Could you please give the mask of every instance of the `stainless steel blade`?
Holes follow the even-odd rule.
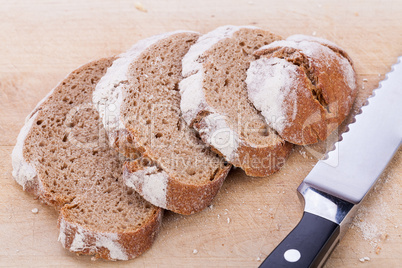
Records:
[[[362,108],[362,113],[356,116],[356,122],[350,125],[349,131],[343,134],[342,141],[336,143],[336,149],[328,154],[327,160],[321,160],[317,164],[305,179],[303,183],[316,189],[354,204],[358,204],[374,184],[390,160],[401,144],[402,132],[402,57],[398,57],[398,63],[393,66],[393,70],[388,74],[386,79],[380,83],[380,87],[374,91],[373,97],[369,98],[369,104]]]

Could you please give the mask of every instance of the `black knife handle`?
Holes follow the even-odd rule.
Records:
[[[264,268],[295,267],[299,268],[308,267],[316,267],[321,263],[328,252],[328,251],[333,249],[332,245],[340,240],[338,238],[340,231],[340,225],[316,215],[306,212],[304,212],[302,219],[289,235],[276,247],[260,266],[260,268]]]

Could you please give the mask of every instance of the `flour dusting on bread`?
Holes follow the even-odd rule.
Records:
[[[326,138],[344,119],[349,112],[356,95],[356,77],[350,58],[341,48],[331,42],[319,38],[297,35],[284,40],[275,41],[258,49],[254,54],[260,58],[251,64],[247,74],[247,88],[249,99],[265,118],[269,125],[273,127],[284,140],[296,144],[303,145],[315,143]],[[275,121],[281,122],[276,125]]]
[[[182,116],[188,125],[191,125],[193,120],[197,115],[200,111],[205,110],[211,112],[215,112],[207,104],[202,86],[202,76],[203,76],[202,72],[198,72],[192,75],[185,79],[181,81],[179,86],[180,90],[181,97],[180,108],[182,112]]]
[[[203,69],[202,64],[203,60],[202,55],[204,53],[220,41],[224,39],[229,38],[237,31],[243,28],[256,29],[258,27],[250,26],[236,26],[228,25],[217,28],[209,33],[203,35],[198,39],[196,44],[193,45],[185,56],[182,61],[183,68],[182,73],[184,77],[191,75]]]
[[[124,129],[124,125],[120,118],[120,108],[124,97],[122,88],[128,83],[127,73],[131,62],[137,57],[148,47],[155,43],[159,40],[164,38],[168,34],[162,34],[154,36],[141,40],[126,52],[119,55],[118,57],[108,69],[105,75],[100,80],[96,86],[95,90],[93,93],[93,102],[98,110],[102,119],[102,122],[110,137],[115,138],[112,134],[119,130]],[[114,139],[109,142],[114,145]]]
[[[237,31],[242,28],[256,29],[256,27],[250,26],[238,26],[227,25],[218,28],[208,33],[201,36],[194,45],[192,45],[187,53],[182,60],[182,74],[185,78],[180,82],[179,86],[181,97],[181,102],[180,106],[184,120],[190,125],[200,111],[204,111],[215,112],[215,110],[206,103],[203,87],[203,81],[204,71],[202,63],[203,63],[203,59],[202,55],[220,41],[231,37]]]
[[[292,91],[293,85],[297,80],[296,75],[297,71],[295,66],[284,59],[272,58],[268,59],[262,58],[251,63],[247,73],[247,77],[246,81],[249,98],[257,109],[260,110],[265,119],[270,126],[278,131],[282,131],[289,122],[286,119],[286,117],[288,110],[292,110],[292,119],[294,120],[297,114],[297,106],[295,101],[291,107],[285,104],[285,99],[289,98],[294,99],[296,98],[296,92]]]
[[[158,171],[157,166],[151,166],[151,167],[131,173],[125,169],[123,173],[123,178],[127,186],[132,188],[141,193],[144,198],[153,204],[159,207],[166,208],[166,190],[169,176],[166,172],[162,171]]]
[[[118,240],[119,238],[116,233],[101,233],[94,235],[79,226],[75,226],[75,233],[74,238],[70,246],[70,250],[75,251],[79,251],[88,250],[95,253],[97,248],[107,248],[109,256],[111,260],[127,260],[129,259],[126,253],[119,244]],[[89,239],[90,236],[93,239]]]
[[[66,245],[66,223],[62,217],[60,218],[59,219],[59,233],[58,240],[62,245],[65,249],[66,246],[65,243]]]
[[[239,139],[238,134],[231,129],[226,122],[225,116],[216,113],[212,113],[207,116],[204,119],[206,126],[200,130],[200,135],[206,139],[212,146],[220,151],[223,155],[227,161],[231,161],[237,157],[237,151],[240,143]]]
[[[348,56],[344,56],[345,52],[337,45],[327,40],[321,38],[305,36],[306,35],[293,35],[284,40],[277,41],[270,44],[262,47],[256,52],[274,48],[279,47],[284,47],[293,48],[300,51],[310,58],[323,58],[321,59],[338,57],[339,59],[341,68],[344,75],[343,76],[349,87],[354,91],[357,87],[355,77],[355,73],[351,63]],[[342,51],[343,55],[337,55],[336,51],[334,51],[331,48],[337,49],[338,51]]]
[[[37,113],[31,115],[31,118],[27,117],[25,125],[22,128],[18,136],[16,144],[12,152],[12,163],[13,169],[12,174],[17,183],[21,185],[25,191],[25,186],[27,182],[32,181],[38,175],[33,165],[27,162],[23,156],[24,143],[27,136],[35,120],[38,115]]]

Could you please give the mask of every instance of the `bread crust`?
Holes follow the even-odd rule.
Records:
[[[212,106],[206,99],[204,89],[204,85],[205,75],[210,68],[214,68],[214,60],[211,56],[211,52],[216,47],[223,46],[231,39],[236,40],[238,35],[245,31],[254,31],[259,34],[267,34],[267,32],[255,27],[245,26],[223,26],[201,37],[183,59],[183,75],[185,78],[180,84],[180,92],[182,96],[181,108],[184,118],[194,129],[198,131],[202,140],[212,148],[216,152],[236,167],[240,167],[250,176],[262,177],[267,176],[279,170],[290,153],[292,148],[292,145],[284,141],[272,131],[270,134],[275,137],[271,139],[271,143],[266,145],[260,145],[256,144],[242,136],[233,126],[226,122],[226,115],[218,112]],[[224,148],[219,146],[213,142],[213,136],[220,131],[227,131],[232,144]],[[274,39],[280,39],[279,36],[272,35]],[[271,161],[261,161],[261,159],[267,160],[268,157]],[[246,122],[235,122],[240,125]],[[270,162],[267,166],[262,162]],[[216,123],[219,119],[220,123]]]
[[[209,206],[221,187],[232,165],[226,165],[224,168],[218,169],[213,179],[211,179],[211,183],[207,183],[200,185],[194,185],[186,184],[182,182],[174,180],[166,180],[165,204],[158,204],[163,207],[177,213],[185,215],[189,215],[200,211],[206,207]],[[138,179],[133,179],[140,171],[144,170],[144,166],[139,164],[140,159],[135,161],[125,162],[123,169],[123,178],[127,184],[134,188],[139,193],[144,196],[143,185]]]
[[[236,157],[232,158],[231,162],[234,166],[241,167],[247,175],[257,177],[263,177],[268,176],[276,172],[282,168],[292,150],[293,145],[280,139],[267,147],[254,145],[241,140],[236,151]],[[200,132],[200,136],[202,140],[208,142],[210,133],[204,130],[211,128],[207,122],[207,117],[202,117],[202,119],[193,124],[193,127]],[[215,153],[224,156],[221,151],[212,146],[211,147]]]
[[[59,241],[62,243],[63,247],[81,255],[93,255],[96,259],[101,258],[107,260],[129,260],[137,257],[150,248],[156,238],[161,226],[163,214],[163,210],[156,207],[153,216],[148,221],[143,223],[141,227],[133,231],[114,233],[99,233],[99,231],[83,228],[75,223],[68,220],[68,209],[70,205],[65,205],[60,211],[57,225],[60,230]],[[79,248],[74,248],[74,240],[78,238],[82,243]],[[99,245],[97,241],[105,239],[104,246]],[[114,249],[109,245],[115,245]]]
[[[63,80],[41,101],[40,101],[31,114],[27,117],[26,122],[19,135],[12,154],[13,170],[13,177],[23,188],[27,192],[39,198],[40,201],[55,208],[59,212],[58,226],[60,230],[59,238],[64,237],[62,245],[67,249],[75,253],[87,255],[93,255],[97,258],[102,258],[108,260],[122,260],[134,258],[147,250],[151,245],[160,229],[163,212],[162,208],[153,207],[153,214],[143,222],[140,228],[130,230],[126,232],[112,232],[105,236],[101,231],[94,230],[90,230],[83,225],[67,220],[68,216],[68,210],[72,205],[71,203],[73,198],[69,199],[54,193],[47,186],[43,185],[40,172],[39,174],[34,165],[24,157],[24,151],[25,141],[32,128],[34,122],[41,114],[49,98],[61,84],[71,76],[91,68],[98,63],[108,62],[112,62],[114,58],[104,58],[84,65],[75,70]],[[75,237],[78,229],[82,230],[82,235],[84,240],[89,242],[82,248],[71,248],[71,244]],[[99,236],[104,239],[104,243],[100,246],[96,244]],[[113,252],[117,247],[122,253],[113,255]],[[112,242],[114,248],[109,247]]]
[[[269,72],[275,68],[295,68],[292,73],[284,74],[289,82],[280,89],[275,89],[271,86],[264,89],[258,86],[253,86],[253,78],[247,77],[249,97],[256,107],[264,116],[268,124],[276,130],[283,139],[294,144],[303,145],[312,144],[326,139],[343,121],[349,113],[357,94],[356,76],[351,59],[344,50],[329,41],[318,38],[299,35],[290,37],[285,41],[277,41],[261,48],[254,53],[261,59],[252,63],[248,71],[249,76],[264,64]],[[259,103],[259,100],[280,90],[283,95],[281,100],[276,100],[283,108],[281,115],[270,106]],[[282,117],[282,124],[276,124],[272,118]],[[255,74],[256,79],[261,79],[260,85],[265,78],[259,78]]]

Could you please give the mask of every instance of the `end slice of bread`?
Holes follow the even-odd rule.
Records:
[[[227,161],[238,167],[242,168],[248,175],[261,177],[269,175],[278,170],[284,163],[293,146],[285,141],[272,129],[268,126],[261,115],[248,100],[245,81],[247,70],[251,61],[255,59],[253,52],[263,46],[280,39],[280,37],[255,27],[245,26],[240,27],[234,26],[223,26],[200,37],[182,60],[184,80],[180,83],[181,103],[181,111],[186,122],[198,131],[203,141],[212,147],[214,151],[225,157]]]
[[[182,214],[189,214],[197,212],[209,205],[212,199],[217,193],[231,167],[213,152],[198,138],[196,133],[182,119],[180,109],[180,94],[178,90],[178,84],[181,80],[181,60],[191,46],[199,37],[198,33],[184,31],[169,33],[152,37],[139,42],[127,52],[120,55],[97,85],[93,99],[98,108],[111,138],[114,146],[120,146],[130,138],[134,148],[138,148],[146,162],[140,161],[129,162],[125,166],[124,178],[128,186],[133,188],[152,204]]]
[[[148,249],[154,241],[162,220],[162,209],[152,205],[131,189],[126,187],[122,178],[122,168],[124,161],[108,144],[105,132],[99,120],[99,115],[92,105],[92,93],[98,81],[104,74],[115,58],[96,60],[81,67],[71,73],[42,101],[38,105],[28,118],[18,137],[17,144],[12,152],[13,174],[14,178],[24,189],[38,197],[44,202],[55,207],[60,213],[58,222],[60,230],[59,240],[65,248],[75,253],[91,255],[108,260],[126,260],[136,257]]]
[[[297,35],[282,41],[277,41],[263,47],[254,53],[261,58],[251,63],[247,73],[247,83],[249,99],[264,117],[267,123],[278,132],[281,137],[289,142],[300,145],[311,144],[323,140],[337,128],[349,113],[357,93],[355,72],[350,58],[345,51],[332,42],[319,38]]]

